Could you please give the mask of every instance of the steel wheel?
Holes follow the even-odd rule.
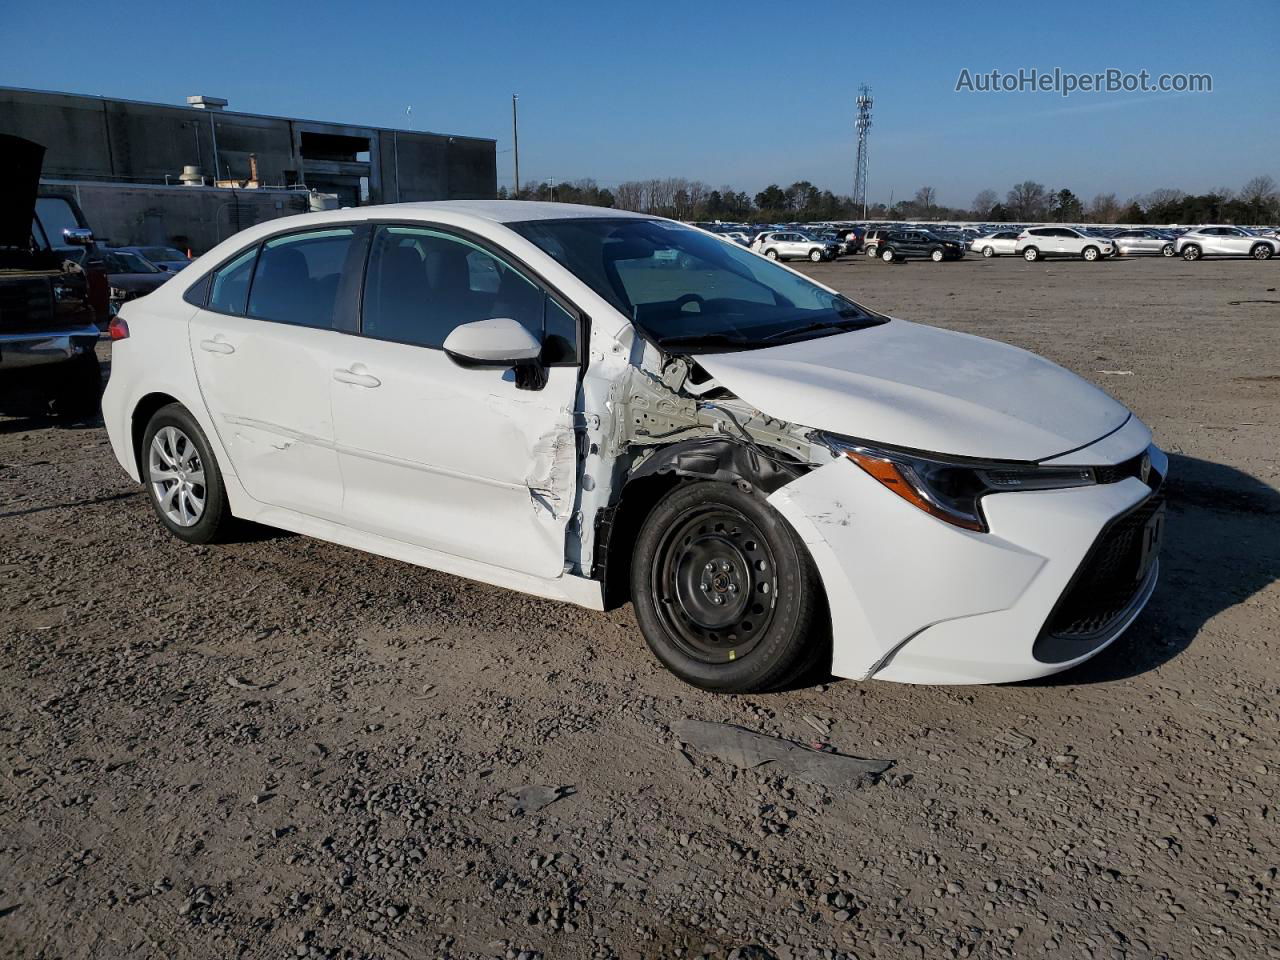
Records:
[[[166,425],[154,434],[148,453],[148,479],[159,510],[172,522],[181,527],[191,527],[199,522],[204,512],[207,492],[204,468],[197,449],[189,436],[176,426]]]
[[[771,623],[778,596],[777,564],[766,539],[755,524],[734,508],[726,505],[691,508],[673,525],[658,549],[651,575],[651,586],[659,615],[672,640],[685,655],[710,665],[743,658],[755,648]]]

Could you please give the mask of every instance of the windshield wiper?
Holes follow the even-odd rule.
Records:
[[[747,345],[757,341],[753,338],[718,332],[709,332],[700,334],[694,334],[659,338],[659,344],[663,347],[690,347],[708,345],[721,345],[738,346]]]
[[[860,317],[861,318],[836,321],[817,321],[802,326],[788,328],[757,338],[760,341],[772,341],[798,335],[825,330],[842,331],[861,328],[870,325],[868,318]]]

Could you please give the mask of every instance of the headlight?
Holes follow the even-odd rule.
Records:
[[[819,437],[836,455],[846,457],[892,492],[935,518],[968,530],[986,532],[988,528],[979,503],[987,493],[1071,488],[1095,484],[1096,480],[1092,467],[1044,467],[1032,464],[959,461],[927,457],[873,447],[852,439],[821,433]]]

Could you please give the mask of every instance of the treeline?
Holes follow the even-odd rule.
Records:
[[[1120,201],[1115,193],[1098,194],[1086,202],[1067,187],[1055,190],[1030,179],[1015,185],[1002,198],[993,190],[982,190],[968,209],[938,205],[934,187],[922,186],[912,197],[887,204],[880,202],[868,206],[865,213],[847,196],[834,194],[802,180],[785,187],[773,183],[753,196],[728,186],[716,188],[702,181],[674,178],[623,182],[608,190],[589,178],[559,183],[545,182],[522,185],[518,196],[501,187],[497,197],[587,204],[653,214],[683,220],[721,220],[741,222],[798,222],[863,219],[890,220],[973,220],[995,222],[1196,223],[1213,222],[1257,224],[1280,222],[1280,192],[1273,178],[1264,174],[1248,181],[1238,192],[1226,187],[1195,195],[1171,187]]]

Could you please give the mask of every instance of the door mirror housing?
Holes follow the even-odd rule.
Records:
[[[537,365],[543,345],[523,326],[512,318],[494,318],[461,324],[450,332],[442,346],[452,360],[461,366],[510,368]]]
[[[94,236],[91,230],[84,228],[69,228],[63,229],[63,239],[64,243],[74,246],[91,246],[94,242]]]

